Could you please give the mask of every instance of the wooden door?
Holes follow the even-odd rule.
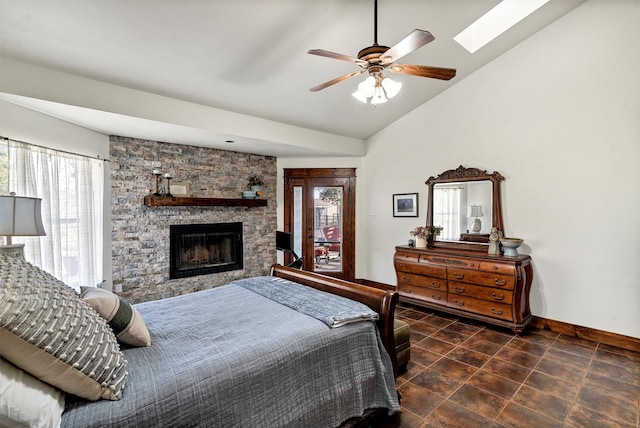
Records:
[[[284,230],[293,234],[295,252],[303,259],[303,269],[349,280],[354,280],[355,269],[355,168],[318,168],[316,169],[284,169],[284,201],[285,207]]]

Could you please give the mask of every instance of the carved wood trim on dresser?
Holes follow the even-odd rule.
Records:
[[[471,251],[430,248],[416,248],[405,246],[397,246],[394,258],[394,265],[397,276],[397,289],[401,301],[508,328],[517,333],[521,333],[532,320],[529,304],[529,295],[533,274],[530,257],[526,255],[511,257],[487,254]]]

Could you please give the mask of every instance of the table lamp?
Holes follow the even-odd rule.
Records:
[[[481,217],[483,216],[482,207],[481,205],[471,205],[468,209],[468,217],[475,217],[472,227],[471,231],[474,233],[479,233],[481,229],[481,220],[477,217]]]
[[[42,236],[46,234],[43,225],[41,215],[41,207],[42,199],[38,198],[24,197],[15,196],[14,191],[9,195],[4,195],[0,196],[0,236],[6,236],[7,241],[5,245],[0,245],[0,254],[9,254],[21,257],[24,257],[24,244],[12,244],[12,236]]]

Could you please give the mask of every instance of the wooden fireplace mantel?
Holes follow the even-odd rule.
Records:
[[[260,207],[267,206],[267,199],[224,198],[190,197],[179,197],[151,196],[144,196],[144,205],[149,207],[166,206],[199,206],[203,207],[210,206],[221,206],[234,207],[238,206],[243,207]]]

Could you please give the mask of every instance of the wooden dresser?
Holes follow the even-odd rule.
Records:
[[[521,333],[532,319],[529,304],[529,295],[533,274],[530,257],[526,255],[507,257],[500,255],[492,255],[473,251],[397,246],[394,258],[394,264],[397,276],[397,290],[402,301],[463,317],[469,318],[512,329],[516,333]]]

